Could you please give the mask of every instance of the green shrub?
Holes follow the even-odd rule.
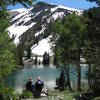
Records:
[[[100,97],[96,97],[95,100],[100,100]]]
[[[23,90],[22,98],[31,98],[33,96],[32,92],[25,90],[24,92]]]
[[[10,100],[12,97],[12,100],[18,100],[18,98],[16,94],[14,94],[14,89],[5,87],[3,86],[1,86],[0,89],[0,96],[2,100]]]

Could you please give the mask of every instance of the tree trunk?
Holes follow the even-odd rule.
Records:
[[[27,58],[30,59],[31,57],[31,48],[28,44],[27,53]]]
[[[66,68],[66,65],[64,65],[65,72],[67,77],[68,86],[70,91],[72,91],[70,79],[69,67]]]
[[[81,91],[81,68],[80,63],[78,63],[77,68],[77,91]]]
[[[88,67],[88,81],[89,91],[91,88],[91,84],[92,86],[91,79],[91,64],[89,62]]]
[[[22,49],[20,48],[18,48],[18,50],[19,56],[18,54],[19,58],[19,65],[23,65],[21,66],[25,65],[23,64],[23,60],[22,57],[23,59]]]

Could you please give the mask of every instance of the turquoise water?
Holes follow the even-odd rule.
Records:
[[[37,77],[40,76],[43,81],[44,81],[45,85],[48,89],[54,89],[54,88],[56,85],[55,80],[56,82],[56,78],[60,76],[60,71],[55,67],[57,66],[51,65],[47,66],[39,65],[25,64],[25,66],[21,69],[16,70],[16,71],[7,77],[5,81],[5,85],[10,86],[8,87],[12,87],[18,92],[20,92],[24,89],[25,85],[25,84],[30,77],[32,77],[33,81],[34,84],[35,82]],[[76,76],[77,76],[75,68],[71,67],[70,71],[71,73],[71,80],[72,82],[71,83],[73,87],[76,83]],[[83,83],[87,80],[85,80],[86,67],[82,67],[82,73],[81,71],[82,77],[82,81]]]

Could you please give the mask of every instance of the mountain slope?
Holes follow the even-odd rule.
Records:
[[[49,34],[51,33],[46,31],[46,30],[51,20],[52,20],[52,21],[57,19],[58,18],[62,18],[64,16],[73,12],[77,12],[75,13],[80,14],[82,13],[82,10],[79,10],[67,7],[61,6],[50,4],[49,4],[42,2],[38,2],[38,3],[34,5],[35,6],[29,9],[19,9],[11,11],[10,10],[11,18],[11,25],[8,29],[9,33],[9,36],[14,38],[14,43],[17,45],[21,43],[22,43],[26,44],[25,43],[29,44],[32,48],[32,52],[35,53],[42,55],[45,51],[50,52],[51,52],[50,47],[49,38],[51,34]],[[40,52],[41,51],[43,52]]]

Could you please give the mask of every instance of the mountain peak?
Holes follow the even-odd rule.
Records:
[[[26,43],[30,44],[30,45],[32,48],[33,53],[35,53],[39,54],[38,51],[44,51],[40,53],[43,54],[45,51],[50,52],[51,52],[50,47],[49,39],[50,37],[48,36],[51,36],[49,24],[50,22],[56,20],[57,18],[61,18],[60,19],[69,14],[73,12],[77,12],[77,14],[80,14],[81,12],[81,10],[79,10],[71,8],[58,5],[50,4],[43,2],[39,2],[35,4],[34,7],[32,7],[28,9],[21,9],[21,10],[19,9],[10,11],[11,17],[11,25],[8,29],[9,33],[9,36],[14,39],[14,42],[17,46],[20,42],[22,44]],[[39,49],[40,47],[41,49],[41,50]]]
[[[58,5],[56,5],[44,2],[37,2],[36,5],[43,6],[54,6],[54,7]]]
[[[81,10],[69,7],[60,5],[55,4],[51,3],[41,2],[37,2],[36,5],[44,7],[44,6],[47,7],[52,7],[53,8],[58,6],[60,8],[69,10],[76,11],[84,11],[82,10]]]

